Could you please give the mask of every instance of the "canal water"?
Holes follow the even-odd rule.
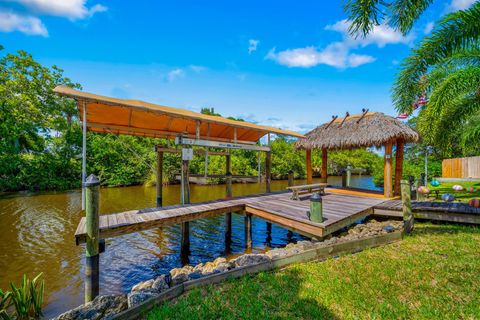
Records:
[[[19,282],[23,274],[27,274],[30,278],[43,271],[45,282],[45,317],[51,317],[83,303],[84,246],[75,246],[74,233],[81,216],[81,191],[68,192],[36,194],[17,193],[0,197],[0,289],[8,290],[10,281]],[[135,283],[152,278],[182,265],[180,253],[180,226],[173,226],[134,233],[106,240],[106,252],[101,255],[100,294],[128,292]],[[193,265],[226,255],[224,243],[224,222],[223,215],[191,222],[191,252],[188,258],[188,263]],[[155,187],[133,186],[118,188],[102,188],[100,196],[100,213],[105,214],[141,208],[153,207],[155,203]],[[261,252],[271,247],[279,247],[301,238],[299,234],[288,235],[287,231],[274,225],[272,229],[271,238],[267,237],[265,221],[253,218],[253,252]],[[191,185],[191,201],[196,202],[223,198],[225,194],[225,185],[200,186]],[[232,221],[232,237],[231,254],[240,254],[244,252],[244,233],[242,216],[234,214]],[[256,184],[234,184],[233,191],[235,196],[265,192],[265,184]],[[164,205],[178,204],[180,200],[180,185],[171,185],[163,188]],[[368,189],[376,189],[370,176],[360,177],[352,176],[352,186]],[[272,191],[285,189],[287,181],[272,181]],[[340,185],[339,177],[329,177],[329,184]],[[296,181],[297,185],[306,181]]]

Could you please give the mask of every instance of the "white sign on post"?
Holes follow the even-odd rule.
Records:
[[[192,160],[193,158],[193,149],[191,148],[182,148],[182,160]]]

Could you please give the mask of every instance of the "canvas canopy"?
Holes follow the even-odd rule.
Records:
[[[206,115],[192,111],[153,104],[138,100],[131,100],[108,97],[80,91],[64,86],[58,86],[54,90],[57,94],[73,98],[77,100],[81,122],[83,119],[83,109],[86,105],[86,123],[89,131],[163,138],[174,138],[179,134],[183,134],[189,137],[194,137],[216,141],[225,141],[243,143],[254,143],[266,134],[270,133],[301,138],[305,137],[298,133],[273,127],[260,125],[247,122],[228,119],[216,116]]]

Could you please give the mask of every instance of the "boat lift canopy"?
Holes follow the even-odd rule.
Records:
[[[245,144],[254,144],[265,135],[269,133],[294,137],[303,138],[303,135],[292,131],[241,121],[233,120],[217,116],[207,115],[183,109],[174,108],[150,103],[138,100],[131,100],[108,97],[80,91],[64,86],[58,86],[53,90],[58,94],[76,99],[78,106],[81,121],[83,122],[84,106],[86,110],[86,125],[88,131],[174,139],[180,134],[184,138],[202,139],[212,141]],[[220,147],[229,147],[225,144]]]

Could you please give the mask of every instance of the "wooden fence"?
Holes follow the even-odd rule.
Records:
[[[477,157],[460,158],[446,159],[442,161],[442,178],[480,178],[480,156],[475,156]]]

